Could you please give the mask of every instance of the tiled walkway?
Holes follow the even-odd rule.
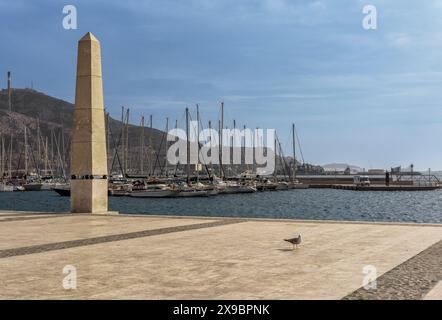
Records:
[[[420,299],[427,296],[440,280],[442,225],[416,225],[324,222],[281,220],[252,220],[196,217],[124,216],[59,215],[0,212],[0,298],[7,299],[223,299],[328,299],[355,298]],[[361,289],[365,277],[364,266],[374,266],[378,277],[376,291]],[[76,268],[77,289],[65,290],[63,280],[67,275],[63,271],[67,265]],[[298,233],[303,235],[303,244],[293,252],[290,245],[282,240]]]

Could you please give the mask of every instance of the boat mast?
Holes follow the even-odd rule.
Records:
[[[48,138],[46,135],[45,140],[45,175],[49,174],[48,173]]]
[[[277,182],[277,142],[276,133],[275,131],[274,144],[274,173],[273,171],[274,175],[274,181]]]
[[[178,167],[180,163],[181,162],[177,162],[177,164],[175,166],[174,176],[175,176],[177,175]],[[178,119],[176,119],[175,124],[175,129],[178,129]]]
[[[25,152],[24,160],[25,162],[25,175],[27,175],[28,171],[28,151],[27,134],[27,128],[25,125],[24,130],[24,136]]]
[[[13,134],[11,133],[10,141],[9,160],[9,178],[12,178],[12,162],[13,146]]]
[[[190,134],[189,127],[189,110],[190,109],[186,108],[186,149],[187,163],[186,167],[187,171],[187,178],[186,180],[188,185],[190,182],[190,149],[189,132]]]
[[[111,176],[111,163],[110,161],[111,159],[110,154],[111,156],[110,143],[111,138],[110,133],[110,126],[109,119],[110,117],[109,112],[106,112],[106,131],[107,129],[106,138],[107,150],[106,152],[108,168],[108,176]]]
[[[220,144],[219,153],[219,168],[220,178],[223,179],[224,179],[224,173],[222,160],[223,148],[223,139],[222,134],[224,123],[224,102],[221,102],[221,118],[219,122],[219,146]]]
[[[124,117],[125,113],[125,108],[123,105],[121,108],[121,136],[122,144],[121,142],[122,160],[122,172],[123,178],[125,175],[125,132],[124,127],[125,121]]]
[[[40,135],[40,122],[38,117],[37,119],[37,155],[38,153],[37,160],[37,165],[39,171],[41,160],[41,152]]]
[[[208,122],[208,126],[210,134],[210,142],[209,146],[210,146],[211,157],[213,156],[212,149],[212,123],[210,119]],[[213,177],[213,161],[211,161],[210,164],[210,168],[211,172],[210,177],[214,178]],[[213,184],[213,179],[212,182]]]
[[[254,136],[253,151],[253,161],[252,170],[255,174],[256,177],[257,173],[257,166],[255,154],[256,152],[256,147],[259,151],[260,140],[259,139],[259,127],[256,127]]]
[[[246,143],[246,125],[243,125],[244,139],[243,145],[243,149],[242,154],[243,154],[242,159],[244,159],[244,160],[243,164],[244,163],[246,167],[246,171],[250,170],[249,169],[248,162],[247,164],[246,157],[246,146],[247,148]]]
[[[65,146],[64,131],[63,127],[61,127],[61,141],[62,145],[61,160],[62,172],[65,172],[66,167],[65,163],[66,164],[65,156],[66,156]],[[39,167],[37,169],[39,172]]]
[[[144,161],[143,163],[144,157],[144,134],[145,120],[144,116],[141,116],[141,120],[140,124],[141,128],[140,145],[140,174],[143,174],[144,172]]]
[[[50,131],[51,137],[51,151],[50,162],[51,174],[53,177],[54,173],[54,140],[54,132],[52,127]]]
[[[296,148],[295,131],[295,125],[296,124],[292,123],[292,133],[293,157],[293,163],[292,174],[293,182],[296,178]]]
[[[4,136],[1,136],[1,151],[0,149],[1,155],[1,163],[0,168],[1,176],[0,178],[3,179],[5,166],[4,162],[5,160],[5,149],[4,140]]]
[[[237,120],[233,119],[233,134],[231,140],[231,157],[230,155],[231,161],[231,167],[232,171],[230,172],[234,173],[235,172],[234,169],[235,168],[234,163],[234,146],[236,134],[236,121]]]
[[[166,121],[166,135],[165,152],[165,174],[167,178],[169,174],[168,171],[168,162],[167,157],[168,143],[167,136],[168,138],[169,126],[169,119],[167,116]]]
[[[126,111],[126,119],[125,128],[126,134],[125,139],[126,137],[125,148],[125,175],[126,177],[129,169],[130,171],[129,158],[129,124],[130,110],[129,107]]]
[[[154,175],[153,163],[153,159],[155,154],[155,151],[152,144],[153,128],[153,116],[151,113],[150,118],[150,127],[149,142],[149,146],[150,150],[149,155],[150,175]]]
[[[197,129],[196,137],[197,141],[196,140],[197,146],[197,155],[196,170],[197,184],[199,181],[199,153],[200,149],[199,142],[200,135],[199,130],[200,119],[199,106],[200,105],[196,104],[197,118],[197,125],[196,129]]]

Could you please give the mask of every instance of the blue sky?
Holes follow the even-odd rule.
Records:
[[[29,87],[32,81],[37,90],[73,102],[75,86],[76,42],[87,30],[92,32],[101,40],[105,105],[115,118],[119,117],[121,104],[131,109],[133,123],[138,123],[140,115],[154,114],[154,126],[163,130],[166,116],[183,124],[185,107],[193,108],[199,102],[204,121],[217,121],[220,100],[226,103],[226,123],[235,118],[239,126],[276,128],[288,154],[291,122],[296,123],[306,161],[314,163],[347,162],[367,168],[386,168],[413,163],[417,169],[442,169],[442,149],[438,145],[442,133],[442,1],[371,1],[337,0],[318,1],[260,0],[235,1],[231,0],[69,1],[0,1],[0,35],[3,43],[0,52],[0,73],[12,70],[15,87]],[[362,7],[367,4],[376,5],[378,13],[378,30],[363,30],[361,22],[363,18]],[[63,30],[63,7],[66,3],[76,5],[78,12],[78,30]]]

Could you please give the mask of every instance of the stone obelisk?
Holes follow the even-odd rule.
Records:
[[[107,158],[103,96],[101,63],[100,42],[89,32],[79,40],[78,48],[75,105],[71,153],[71,212],[76,213],[108,213],[108,191]]]

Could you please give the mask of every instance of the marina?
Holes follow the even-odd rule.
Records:
[[[433,39],[389,22],[387,32],[371,38],[365,35],[377,28],[377,6],[352,7],[347,16],[330,14],[346,9],[341,5],[317,1],[313,3],[265,2],[253,8],[247,3],[178,3],[170,2],[138,4],[108,3],[106,10],[82,1],[79,29],[76,5],[65,5],[59,31],[46,30],[48,23],[39,24],[30,32],[22,28],[17,12],[31,22],[55,5],[30,6],[24,3],[1,16],[9,24],[1,56],[7,65],[6,86],[0,93],[0,299],[67,299],[92,300],[115,299],[185,300],[188,305],[226,299],[225,309],[252,306],[254,310],[273,309],[272,300],[442,300],[442,171],[438,171],[442,154],[437,145],[441,130],[439,101],[438,56],[434,54]],[[382,17],[405,13],[383,3]],[[179,301],[178,313],[189,315],[192,308]],[[362,25],[351,15],[362,8]],[[204,317],[208,308],[192,307]],[[431,52],[427,62],[416,55]],[[357,25],[364,29],[344,31]],[[94,28],[94,34],[83,27]]]
[[[442,223],[441,207],[442,190],[415,192],[395,192],[373,191],[362,192],[331,189],[308,189],[262,192],[239,194],[222,194],[217,196],[161,198],[109,197],[109,210],[129,214],[156,215],[218,216],[231,217],[316,220],[391,222],[429,223]],[[70,204],[70,197],[62,197],[53,191],[41,191],[39,192],[8,192],[0,193],[0,202],[3,210],[57,212],[69,212]]]

